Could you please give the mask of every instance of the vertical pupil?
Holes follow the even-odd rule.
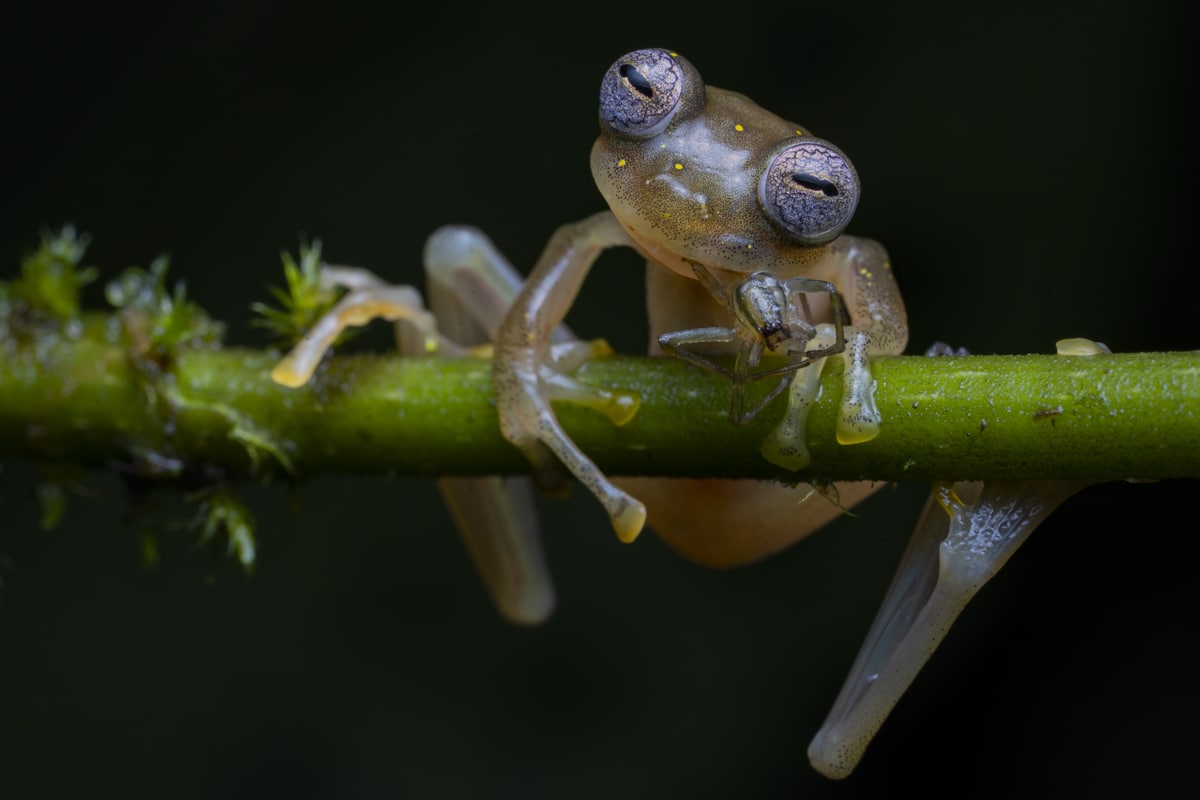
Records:
[[[654,90],[650,83],[642,73],[635,66],[628,64],[622,64],[619,69],[619,73],[634,89],[647,98],[652,98],[654,95]]]

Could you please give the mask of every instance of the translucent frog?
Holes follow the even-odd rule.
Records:
[[[735,422],[757,414],[763,404],[743,405],[748,384],[774,380],[766,398],[788,391],[787,411],[761,449],[765,458],[793,470],[808,465],[805,418],[820,389],[820,370],[830,358],[843,358],[845,368],[836,439],[847,446],[871,440],[885,423],[874,403],[871,357],[901,353],[908,339],[905,311],[887,254],[878,243],[842,234],[859,201],[859,176],[842,150],[732,92],[706,86],[688,60],[668,50],[646,49],[626,54],[611,66],[600,84],[600,135],[591,152],[591,173],[611,209],[557,230],[525,281],[480,231],[455,225],[435,232],[425,248],[429,311],[413,288],[392,286],[361,270],[327,267],[323,279],[351,290],[273,371],[274,380],[293,387],[307,383],[340,330],[379,317],[395,320],[402,352],[451,354],[491,342],[494,387],[502,432],[531,462],[534,481],[546,488],[562,485],[564,467],[600,501],[622,541],[632,541],[646,523],[684,556],[718,568],[750,563],[791,545],[868,496],[878,485],[852,482],[821,489],[838,503],[809,498],[814,488],[761,482],[607,476],[571,441],[558,422],[551,401],[584,403],[621,425],[637,413],[636,395],[587,387],[572,376],[581,363],[608,351],[603,343],[578,341],[562,323],[597,255],[608,247],[632,247],[646,257],[651,355],[672,354],[727,376],[732,384],[731,414]],[[1048,512],[1079,486],[1036,483],[938,486],[843,692],[808,753],[816,769],[833,778],[849,774],[869,741],[964,605]],[[442,478],[438,485],[499,610],[514,623],[535,624],[549,615],[555,599],[541,550],[529,478]],[[732,369],[711,354],[711,347],[736,345]],[[766,355],[784,359],[763,367]]]

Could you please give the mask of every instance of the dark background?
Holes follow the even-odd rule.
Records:
[[[924,486],[890,488],[806,543],[757,567],[719,574],[682,562],[651,536],[623,547],[590,497],[543,502],[547,546],[561,601],[553,621],[533,631],[507,627],[490,608],[428,481],[324,477],[300,489],[243,487],[260,525],[259,569],[248,579],[179,532],[163,529],[163,563],[143,570],[121,484],[100,475],[52,533],[38,532],[31,469],[9,463],[0,479],[0,547],[9,560],[0,601],[0,795],[169,797],[586,796],[877,796],[917,790],[987,797],[1192,785],[1200,696],[1197,685],[1194,482],[1097,486],[1063,506],[970,607],[846,783],[831,784],[810,771],[803,752],[836,695],[923,501]],[[398,281],[420,282],[422,241],[439,223],[478,223],[525,269],[555,226],[601,208],[587,168],[599,78],[614,58],[639,46],[671,46],[691,58],[710,84],[739,90],[837,143],[852,156],[866,188],[852,231],[882,240],[891,251],[912,318],[912,352],[939,338],[981,353],[1051,352],[1058,337],[1088,335],[1120,351],[1197,348],[1195,27],[1177,2],[1078,4],[889,6],[741,2],[728,6],[600,4],[548,15],[532,7],[450,4],[309,14],[282,4],[248,4],[236,12],[49,5],[0,11],[0,256],[9,275],[42,226],[72,222],[95,237],[89,256],[108,276],[169,250],[193,297],[230,323],[233,343],[261,346],[246,307],[279,279],[278,250],[319,235],[331,260],[370,267]],[[601,262],[570,319],[581,336],[606,336],[625,352],[643,347],[639,263],[616,255]]]

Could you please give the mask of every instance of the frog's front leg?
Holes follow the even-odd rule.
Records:
[[[868,441],[878,435],[882,418],[874,401],[875,383],[869,368],[872,356],[900,354],[906,346],[908,332],[906,314],[886,251],[876,241],[844,236],[830,244],[821,272],[829,275],[841,293],[851,324],[844,329],[845,336],[843,394],[836,430],[837,439],[842,445]],[[806,416],[818,393],[824,361],[818,361],[800,372],[793,380],[789,393],[788,412],[761,448],[769,461],[794,470],[803,469],[810,461],[806,443]],[[829,345],[835,334],[832,324],[819,325],[813,343],[817,347]]]
[[[353,267],[322,265],[319,280],[320,287],[325,290],[346,289],[346,294],[312,326],[287,355],[272,369],[271,378],[277,383],[292,388],[302,386],[311,379],[318,365],[340,335],[347,328],[365,325],[376,318],[396,323],[398,348],[407,355],[417,355],[437,351],[456,355],[462,348],[438,332],[435,314],[426,309],[419,292],[411,286],[389,284],[367,270]]]
[[[874,400],[875,383],[870,372],[869,360],[871,356],[900,354],[907,343],[908,330],[905,310],[886,250],[876,241],[852,237],[843,237],[830,246],[830,256],[841,261],[839,273],[833,280],[842,292],[852,325],[846,332],[844,392],[837,428],[837,440],[844,445],[868,441],[878,435],[881,418]]]
[[[608,247],[633,245],[612,212],[603,212],[556,231],[513,304],[498,334],[492,371],[503,435],[526,455],[541,483],[553,483],[560,462],[597,497],[605,508],[620,539],[631,542],[644,527],[646,506],[612,483],[564,432],[550,404],[552,398],[587,404],[608,415],[617,424],[629,419],[636,409],[632,396],[597,391],[575,381],[566,371],[553,365],[552,332],[558,327],[573,302],[586,275],[600,252]]]

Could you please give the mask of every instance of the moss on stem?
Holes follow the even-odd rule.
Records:
[[[809,445],[814,463],[804,473],[786,473],[762,459],[757,448],[783,409],[781,397],[747,426],[728,422],[729,382],[675,360],[618,357],[593,361],[580,371],[584,382],[639,392],[643,404],[632,422],[618,429],[590,410],[560,404],[558,411],[570,435],[609,473],[732,477],[905,480],[1001,478],[1143,478],[1200,477],[1200,353],[1139,353],[1080,358],[1059,356],[892,357],[875,360],[876,400],[884,418],[883,432],[870,443],[842,447],[833,438],[842,371],[834,365],[825,372],[821,398],[810,414]],[[290,390],[272,383],[267,374],[277,356],[261,351],[180,347],[152,369],[106,332],[112,326],[100,316],[85,319],[76,333],[5,339],[0,374],[0,456],[94,464],[117,462],[147,477],[172,478],[188,474],[249,475],[385,472],[409,477],[523,472],[526,464],[499,435],[487,360],[410,359],[378,356],[341,356],[328,360],[310,385]]]

